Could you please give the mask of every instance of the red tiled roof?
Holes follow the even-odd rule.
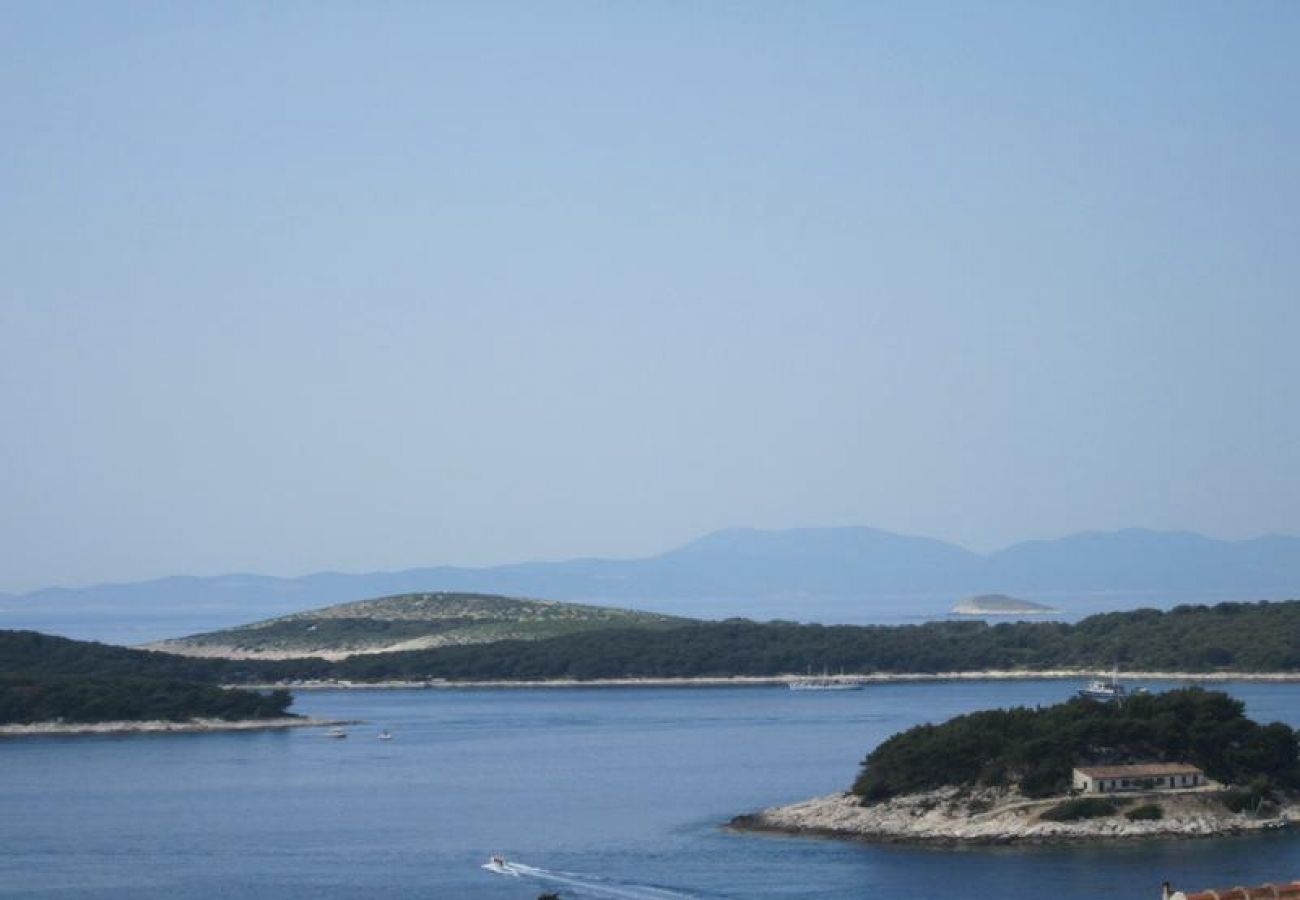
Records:
[[[1202,775],[1202,770],[1193,765],[1173,763],[1169,764],[1146,764],[1093,767],[1078,767],[1076,770],[1087,776],[1095,778],[1143,778],[1173,775]]]

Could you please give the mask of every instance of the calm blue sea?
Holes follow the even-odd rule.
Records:
[[[1067,681],[880,685],[845,693],[796,693],[777,688],[498,690],[336,692],[299,695],[298,712],[368,720],[342,741],[314,729],[282,733],[13,739],[0,742],[0,897],[290,900],[294,898],[493,898],[531,900],[547,889],[571,898],[708,898],[964,897],[1013,899],[1156,898],[1163,878],[1192,889],[1300,878],[1300,834],[1153,843],[1119,847],[938,850],[732,834],[718,827],[736,813],[844,788],[866,752],[891,733],[911,725],[985,707],[1056,702],[1078,686]],[[1300,725],[1300,685],[1231,685],[1255,717]],[[479,868],[495,852],[533,868],[535,875],[512,879]],[[382,727],[396,736],[385,744],[374,737]]]

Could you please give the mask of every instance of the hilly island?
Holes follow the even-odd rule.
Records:
[[[344,616],[336,632],[322,610],[274,627],[233,630],[249,647],[244,657],[255,657],[260,648],[287,657],[310,646],[337,658],[222,658],[127,648],[19,631],[0,631],[0,674],[29,679],[144,679],[181,681],[213,686],[324,683],[470,683],[481,681],[540,683],[617,679],[784,678],[812,667],[833,669],[864,678],[1035,676],[1073,677],[1118,666],[1132,673],[1169,673],[1207,677],[1300,677],[1300,601],[1195,605],[1092,616],[1077,623],[949,621],[900,626],[831,626],[740,620],[696,622],[625,613],[606,618],[602,610],[492,598],[459,598],[445,606],[417,595],[374,602],[386,619]],[[379,653],[382,642],[439,639],[466,628],[472,637],[476,622],[503,639]],[[12,702],[0,704],[8,721],[32,721],[31,686],[9,681],[0,687]],[[467,609],[470,603],[486,617],[472,622],[396,618],[400,609]],[[50,718],[84,715],[79,706],[44,706],[38,707]],[[392,621],[427,631],[391,633]],[[121,690],[139,694],[143,685],[122,683]],[[222,636],[219,647],[230,648],[233,639]],[[524,611],[535,618],[509,621]],[[257,645],[266,630],[272,643]],[[548,627],[566,632],[544,637]],[[362,645],[375,652],[355,652]]]
[[[224,630],[157,642],[145,648],[186,655],[240,659],[343,658],[347,656],[515,640],[536,640],[601,629],[666,627],[685,624],[691,620],[671,616],[608,607],[477,594],[433,592],[407,594],[335,605]]]

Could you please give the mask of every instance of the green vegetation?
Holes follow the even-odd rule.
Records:
[[[1128,810],[1124,814],[1127,819],[1131,821],[1155,821],[1163,819],[1164,813],[1163,807],[1157,803],[1145,803]]]
[[[1273,781],[1265,777],[1258,777],[1253,779],[1244,788],[1220,792],[1219,797],[1220,801],[1231,811],[1238,813],[1249,810],[1256,810],[1273,799],[1275,788]]]
[[[539,640],[500,640],[489,643],[361,655],[335,662],[314,658],[248,661],[190,658],[66,640],[27,632],[0,632],[0,672],[166,677],[227,683],[288,679],[413,680],[440,678],[451,680],[733,676],[769,676],[806,671],[809,666],[847,672],[954,672],[992,669],[1029,670],[1072,667],[1106,669],[1118,663],[1125,671],[1300,671],[1300,600],[1288,602],[1179,607],[1166,613],[1148,610],[1092,616],[1074,625],[1056,622],[1021,622],[990,625],[981,621],[948,621],[906,626],[828,626],[740,620],[680,624],[664,621],[653,627],[595,628]]]
[[[1248,791],[1238,790],[1220,792],[1219,797],[1220,802],[1232,812],[1239,813],[1254,806],[1256,801]]]
[[[208,685],[173,680],[130,678],[0,675],[0,725],[55,721],[74,723],[158,720],[181,722],[196,718],[231,720],[275,718],[285,716],[293,698],[287,691],[275,691],[265,694],[250,691],[224,689]]]
[[[165,653],[139,650],[93,642],[80,641],[28,631],[0,631],[0,673],[21,674],[34,676],[129,677],[199,681],[239,680],[241,665],[225,660],[197,659]]]
[[[306,665],[293,677],[499,679],[652,677],[761,676],[805,671],[809,666],[854,672],[930,672],[1077,667],[1109,668],[1117,663],[1127,671],[1300,671],[1300,601],[1179,607],[1168,612],[1145,610],[1092,616],[1074,625],[1054,622],[1022,622],[991,625],[981,621],[928,623],[914,626],[825,626],[731,620],[657,629],[615,629],[586,632],[533,642],[506,641],[478,646],[453,647],[351,658],[327,668]]]
[[[612,628],[660,628],[686,624],[691,620],[625,609],[477,594],[445,593],[418,593],[347,603],[233,628],[162,642],[154,648],[220,653],[233,649],[243,653],[261,653],[304,657],[319,653],[374,652],[401,646],[405,649],[487,643],[502,640],[537,640],[587,631]]]
[[[1092,797],[1083,797],[1069,800],[1052,807],[1040,814],[1039,818],[1050,821],[1064,822],[1111,816],[1119,810],[1114,801],[1106,798]]]
[[[192,718],[243,719],[273,718],[286,715],[293,698],[286,690],[264,693],[222,689],[209,682],[239,680],[247,676],[234,662],[198,659],[72,640],[29,632],[0,632],[0,724],[57,721],[84,723],[147,720],[185,721]]]
[[[946,786],[1015,785],[1032,798],[1064,793],[1068,788],[1074,765],[1139,761],[1188,762],[1200,766],[1210,778],[1229,784],[1273,784],[1289,788],[1300,787],[1296,733],[1282,722],[1262,726],[1244,717],[1244,704],[1223,693],[1192,688],[1134,697],[1122,704],[1102,704],[1080,699],[1048,707],[985,711],[957,717],[939,725],[916,726],[890,738],[870,753],[852,789],[865,803]]]

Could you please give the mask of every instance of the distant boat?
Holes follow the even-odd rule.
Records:
[[[345,739],[348,735],[344,729],[337,727],[331,728],[327,735],[329,738],[336,739]]]
[[[393,736],[391,732],[385,729],[380,732],[377,736],[379,740],[384,741],[388,741],[393,739]]]
[[[1109,682],[1103,679],[1093,679],[1086,687],[1078,689],[1078,695],[1085,698],[1105,702],[1109,702],[1127,697],[1127,688],[1113,681]]]
[[[1086,687],[1079,689],[1078,696],[1102,702],[1112,702],[1121,700],[1134,695],[1147,693],[1146,689],[1140,688],[1131,690],[1118,682],[1118,668],[1116,667],[1109,681],[1102,679],[1093,679]]]
[[[831,676],[824,671],[821,676],[815,676],[809,675],[792,680],[788,685],[789,689],[793,691],[838,691],[861,690],[863,686],[861,682],[844,676]]]
[[[520,873],[509,863],[502,856],[494,855],[481,867],[496,873],[515,877],[519,877]]]

